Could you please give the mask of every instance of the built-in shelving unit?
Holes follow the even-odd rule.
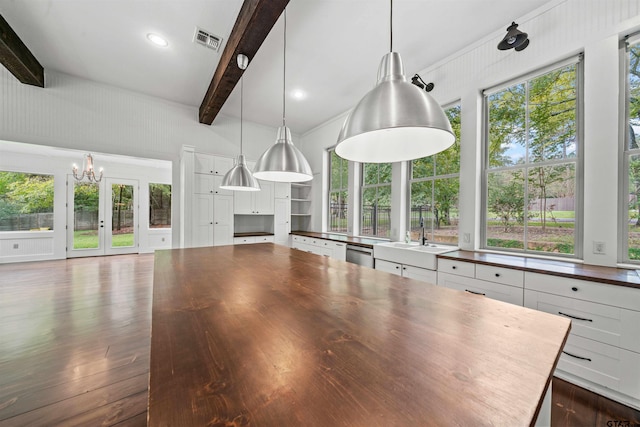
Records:
[[[309,231],[311,223],[311,184],[305,183],[291,183],[291,229],[294,231]]]

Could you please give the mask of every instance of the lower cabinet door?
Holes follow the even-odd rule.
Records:
[[[623,393],[636,399],[640,399],[640,375],[637,370],[640,365],[640,354],[578,336],[570,334],[557,367],[559,371],[564,371],[587,380],[604,387]]]
[[[391,262],[383,260],[377,259],[375,261],[375,269],[383,271],[389,273],[398,275],[402,275],[402,268],[401,264]]]
[[[402,276],[404,277],[434,284],[436,284],[437,280],[437,274],[435,270],[431,270],[407,265],[402,265]]]

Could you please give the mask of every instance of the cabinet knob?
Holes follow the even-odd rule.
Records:
[[[572,291],[576,292],[579,290],[577,289],[579,288],[575,287],[570,288],[572,289]]]
[[[210,224],[213,224],[213,222],[210,222]]]
[[[215,171],[211,170],[210,173],[213,174],[214,172]]]
[[[406,270],[406,267],[403,267],[403,270]]]
[[[396,269],[399,269],[399,266],[395,266]]]
[[[215,222],[215,224],[218,224],[218,222]]]
[[[210,193],[213,193],[213,190],[210,190]]]
[[[456,266],[452,266],[452,270],[453,268],[454,270],[458,267]]]
[[[495,273],[495,277],[500,277],[501,276],[500,273]]]

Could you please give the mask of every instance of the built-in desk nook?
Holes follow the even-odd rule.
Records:
[[[157,251],[155,256],[149,400],[149,426],[216,425],[305,426],[476,425],[525,425],[534,424],[570,327],[570,321],[549,314],[391,275],[383,272],[273,244],[257,244]]]

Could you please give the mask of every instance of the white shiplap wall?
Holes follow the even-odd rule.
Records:
[[[470,243],[459,242],[460,247],[467,249],[479,248],[482,109],[482,90],[582,52],[585,59],[585,118],[584,141],[585,205],[583,258],[586,263],[604,265],[615,265],[618,259],[617,213],[618,199],[618,127],[620,86],[618,41],[626,35],[640,30],[640,0],[557,0],[526,16],[514,19],[521,30],[528,33],[531,41],[529,47],[521,52],[497,50],[496,46],[505,34],[502,30],[488,36],[463,51],[424,70],[417,70],[424,80],[434,82],[436,88],[430,93],[443,105],[460,99],[462,110],[460,215],[460,233],[470,233]],[[316,168],[320,164],[325,149],[334,145],[344,117],[340,116],[301,136],[302,150]],[[606,242],[607,255],[594,255],[592,249],[593,241]],[[317,219],[322,217],[322,204],[314,203],[314,226],[319,229],[323,226]],[[394,183],[392,191],[406,191],[405,183]],[[402,236],[398,215],[392,215],[392,220]],[[406,75],[412,75],[414,71],[408,69]],[[394,206],[395,213],[401,210]]]
[[[239,154],[240,125],[238,119],[219,114],[212,126],[198,123],[198,108],[179,104],[142,94],[82,79],[52,70],[45,70],[46,89],[21,84],[4,67],[0,67],[0,140],[64,148],[76,150],[172,161],[173,170],[172,184],[173,194],[173,222],[178,225],[182,221],[179,208],[181,199],[180,156],[183,144],[191,146],[198,152],[230,156]],[[256,160],[275,140],[276,128],[244,122],[244,152],[249,160]],[[172,243],[177,247],[180,241],[180,227],[172,227]]]

